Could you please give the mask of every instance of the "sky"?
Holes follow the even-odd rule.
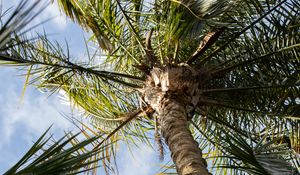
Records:
[[[25,77],[21,76],[22,72],[13,67],[6,67],[0,66],[0,131],[1,135],[0,146],[0,174],[4,173],[5,171],[20,159],[38,137],[52,124],[51,132],[56,136],[62,135],[64,131],[73,131],[75,127],[60,114],[63,113],[69,115],[73,114],[70,107],[63,105],[59,95],[55,94],[50,96],[30,86],[27,89],[23,98],[22,95]],[[85,49],[83,36],[87,34],[79,27],[67,19],[60,12],[56,5],[49,5],[29,26],[43,21],[52,17],[55,18],[33,30],[40,32],[45,31],[52,34],[52,39],[58,40],[58,42],[63,43],[67,40],[72,55],[76,58],[85,56],[84,51]],[[154,150],[144,145],[139,148],[135,148],[132,150],[135,157],[132,157],[131,153],[124,146],[118,151],[119,158],[118,162],[120,175],[149,175],[157,173],[159,168],[158,153]],[[0,0],[0,4],[3,9],[16,6],[20,0]]]

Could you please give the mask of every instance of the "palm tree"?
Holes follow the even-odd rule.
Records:
[[[82,110],[96,129],[106,133],[112,144],[119,137],[128,141],[138,140],[149,143],[147,131],[155,129],[155,139],[162,148],[161,136],[169,149],[178,174],[189,175],[210,174],[206,165],[213,166],[215,174],[233,173],[268,174],[290,174],[297,173],[299,165],[299,122],[300,110],[299,87],[300,3],[296,0],[267,0],[263,1],[255,0],[236,1],[230,0],[211,1],[199,0],[160,0],[150,1],[134,0],[130,1],[118,0],[56,0],[63,12],[71,19],[92,33],[90,40],[95,41],[96,48],[94,53],[89,52],[87,61],[75,61],[63,47],[50,41],[45,35],[41,35],[35,40],[27,40],[22,36],[18,35],[6,45],[6,51],[1,53],[0,59],[5,63],[28,67],[27,75],[32,77],[31,83],[41,89],[47,89],[53,92],[64,92],[72,104]]]
[[[64,136],[57,140],[54,139],[52,135],[46,136],[49,133],[50,127],[37,140],[33,145],[17,163],[4,173],[5,175],[28,174],[75,174],[90,171],[97,172],[96,170],[99,166],[98,161],[104,161],[111,156],[102,153],[111,148],[111,144],[106,144],[106,139],[102,137],[105,135],[98,131],[96,134],[89,126],[82,123],[71,118],[67,117],[80,131],[76,135],[71,132],[66,132]],[[0,31],[0,43],[1,57],[6,57],[13,43],[17,44],[15,41],[16,37],[12,37],[23,28],[38,15],[42,11],[44,6],[39,6],[41,2],[37,1],[30,5],[25,1],[21,1],[14,11],[12,13],[2,24]],[[5,10],[3,14],[1,8],[0,17],[0,22],[2,18],[8,14]],[[25,30],[17,35],[27,34]],[[25,40],[22,42],[29,42],[32,40]],[[97,149],[93,145],[98,145]],[[38,11],[31,12],[36,9]]]

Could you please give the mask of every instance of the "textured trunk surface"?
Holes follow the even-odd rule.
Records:
[[[207,171],[206,165],[206,161],[202,157],[202,153],[198,146],[198,143],[194,140],[188,127],[187,116],[186,112],[185,107],[175,100],[166,99],[160,104],[162,105],[159,112],[159,116],[161,117],[161,131],[164,138],[171,152],[172,159],[176,165],[177,171],[179,175],[207,175],[211,174]]]
[[[201,94],[199,88],[201,84],[207,76],[201,71],[197,71],[187,65],[172,65],[164,67],[154,67],[148,76],[145,86],[142,91],[145,101],[158,113],[158,123],[160,126],[162,135],[170,149],[172,158],[176,166],[179,175],[207,175],[211,174],[207,171],[206,162],[202,157],[202,153],[198,146],[198,144],[192,136],[188,126],[188,120],[193,117],[193,112],[199,101]]]

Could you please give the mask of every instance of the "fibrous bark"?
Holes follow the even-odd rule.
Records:
[[[161,109],[159,115],[161,118],[161,129],[162,135],[171,152],[172,158],[176,166],[178,174],[183,175],[207,175],[209,174],[206,168],[206,162],[202,157],[202,153],[198,146],[198,144],[193,138],[190,132],[188,127],[187,116],[186,111],[183,105],[176,101],[171,99],[165,99],[162,104]]]
[[[185,65],[181,65],[177,66],[170,66],[162,68],[154,67],[151,71],[143,91],[144,100],[157,112],[162,135],[171,152],[172,158],[176,166],[179,175],[207,175],[211,174],[207,171],[206,162],[202,157],[202,153],[198,146],[198,144],[193,138],[188,126],[188,121],[191,117],[194,109],[198,102],[201,95],[199,80],[202,74]]]

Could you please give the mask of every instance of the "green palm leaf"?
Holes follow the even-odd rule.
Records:
[[[231,133],[225,134],[224,143],[221,143],[221,149],[225,149],[227,153],[228,153],[236,159],[238,163],[240,161],[243,163],[239,165],[230,165],[227,167],[243,170],[252,174],[297,174],[295,169],[290,164],[288,159],[284,159],[283,155],[290,158],[291,152],[284,144],[276,144],[281,138],[274,139],[270,141],[266,142],[262,140],[256,144],[250,142],[246,140],[241,137],[232,135]]]
[[[59,174],[57,173],[75,174],[88,171],[98,167],[94,167],[95,163],[106,158],[101,156],[98,154],[107,148],[108,146],[101,146],[96,149],[89,150],[88,145],[90,145],[98,139],[101,138],[101,135],[88,138],[82,141],[77,141],[76,145],[73,142],[78,139],[75,138],[81,133],[73,135],[70,133],[68,133],[57,141],[51,141],[51,137],[45,137],[50,128],[34,143],[34,144],[22,158],[14,166],[4,173],[5,175],[14,174]],[[93,165],[91,168],[90,165]]]
[[[28,82],[41,89],[64,93],[68,102],[78,108],[89,118],[95,129],[101,131],[108,137],[123,138],[129,145],[133,143],[137,145],[141,142],[151,145],[151,133],[154,129],[158,136],[161,128],[170,148],[174,149],[173,142],[179,134],[170,135],[165,128],[170,120],[162,120],[160,112],[165,110],[162,106],[173,100],[185,104],[182,115],[194,126],[189,128],[200,147],[204,152],[203,157],[207,158],[216,174],[228,173],[235,174],[243,173],[258,174],[290,174],[296,172],[299,160],[292,152],[299,152],[299,126],[300,106],[299,99],[300,89],[299,78],[300,28],[299,21],[300,3],[295,0],[286,1],[268,0],[264,1],[256,0],[236,1],[224,0],[220,1],[168,0],[142,1],[138,0],[126,1],[116,0],[112,1],[102,0],[58,0],[61,9],[65,14],[84,28],[92,32],[91,40],[96,42],[95,54],[91,52],[88,62],[76,61],[60,45],[50,41],[46,36],[40,35],[33,40],[19,34],[15,35],[11,32],[7,36],[0,54],[1,63],[29,68],[27,75]],[[288,138],[287,147],[278,143],[281,138]],[[99,64],[93,61],[100,57],[105,60]],[[179,173],[184,170],[175,165]],[[176,70],[182,73],[179,77]],[[115,140],[105,140],[109,143]],[[181,126],[188,125],[182,122]],[[172,124],[177,123],[172,119]]]

